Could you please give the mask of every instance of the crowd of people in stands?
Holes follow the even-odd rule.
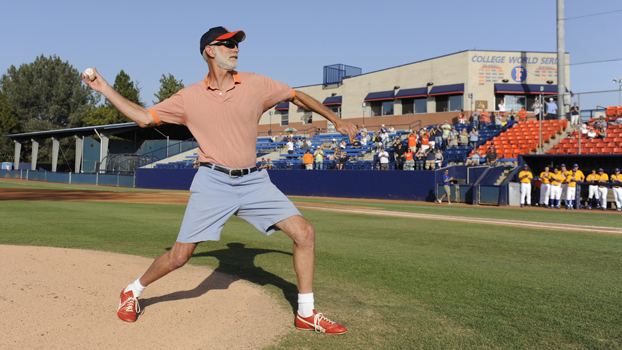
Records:
[[[622,210],[622,176],[618,167],[610,176],[601,169],[593,169],[587,178],[579,168],[578,164],[574,164],[571,170],[566,169],[565,164],[561,164],[560,168],[554,167],[552,171],[547,165],[540,174],[539,201],[534,204],[543,208],[559,209],[563,206],[568,210],[572,210],[576,207],[588,209],[594,208],[603,210],[607,210],[607,203],[608,189],[612,188],[617,212]],[[518,175],[521,186],[521,198],[520,203],[521,207],[532,206],[532,191],[537,193],[532,186],[534,176],[525,163],[524,168]],[[589,186],[588,198],[585,204],[575,203],[578,185],[585,185]]]

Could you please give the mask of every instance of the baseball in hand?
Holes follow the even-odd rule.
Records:
[[[83,74],[89,78],[90,80],[94,80],[95,78],[94,72],[92,68],[88,68],[84,70]]]

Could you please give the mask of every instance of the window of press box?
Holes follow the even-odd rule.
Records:
[[[422,98],[409,98],[401,99],[402,107],[402,114],[410,114],[427,113],[427,98],[426,97]]]
[[[394,113],[394,101],[392,100],[390,101],[374,101],[370,102],[371,106],[371,115],[372,117],[377,116],[384,116],[393,115]]]
[[[280,125],[283,126],[288,126],[289,119],[288,112],[289,111],[280,111],[281,115],[281,121]]]
[[[436,108],[436,112],[459,111],[463,109],[463,94],[457,95],[445,95],[435,96]]]
[[[334,113],[340,118],[341,118],[341,106],[328,106],[329,110]]]

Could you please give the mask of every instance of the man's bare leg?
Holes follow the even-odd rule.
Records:
[[[297,215],[288,218],[276,224],[276,227],[283,231],[294,241],[293,252],[294,268],[297,275],[299,292],[301,294],[313,293],[314,266],[315,258],[315,229],[308,221],[301,216]]]
[[[139,280],[141,285],[145,287],[178,268],[182,267],[190,258],[198,243],[185,243],[175,242],[174,246],[168,251],[164,253],[157,258],[155,260],[145,273]]]

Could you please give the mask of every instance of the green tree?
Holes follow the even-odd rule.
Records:
[[[154,105],[167,99],[177,92],[185,87],[182,80],[177,81],[169,72],[168,77],[163,74],[160,80],[161,84],[160,90],[154,95],[159,100],[153,101]]]
[[[42,131],[51,129],[81,126],[83,114],[88,107],[96,104],[99,100],[99,95],[83,84],[81,80],[81,73],[66,61],[64,62],[57,56],[46,57],[41,54],[34,62],[22,65],[18,68],[12,65],[0,79],[0,89],[11,103],[17,115],[22,129],[26,132]]]
[[[14,149],[13,142],[8,138],[2,136],[9,134],[19,133],[21,130],[17,113],[12,106],[12,102],[8,100],[4,94],[0,91],[0,161],[13,161]]]
[[[96,107],[92,107],[86,110],[84,114],[84,125],[90,126],[125,123],[131,122],[131,120],[118,111],[107,99],[104,104]],[[114,90],[127,99],[141,106],[145,106],[140,100],[140,88],[133,82],[128,74],[121,70],[117,75],[113,86]]]

